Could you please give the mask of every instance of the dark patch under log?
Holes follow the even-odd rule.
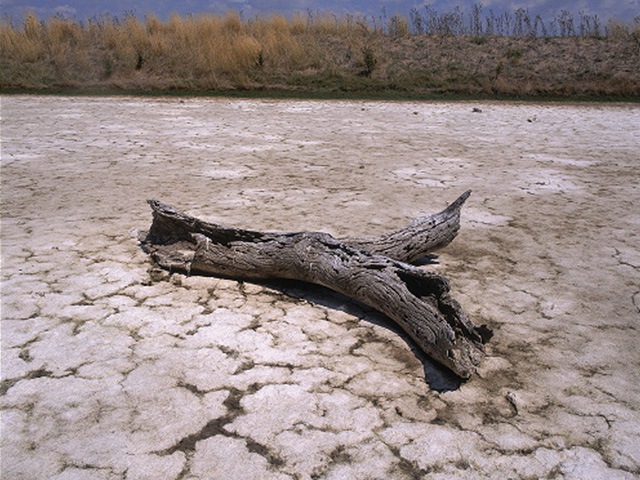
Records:
[[[280,233],[252,231],[213,224],[182,213],[156,200],[148,201],[153,210],[153,224],[141,245],[160,266],[171,271],[206,274],[245,279],[283,278],[315,283],[346,295],[383,313],[396,322],[425,353],[463,378],[468,378],[474,373],[484,355],[484,343],[489,333],[487,328],[474,325],[466,316],[458,303],[450,297],[448,280],[444,277],[405,263],[422,257],[452,241],[459,229],[460,209],[471,192],[466,192],[441,213],[415,219],[408,227],[377,238],[339,240],[326,233],[314,232]]]

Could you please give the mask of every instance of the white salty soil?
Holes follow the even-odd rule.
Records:
[[[444,479],[525,478],[630,479],[640,475],[640,136],[640,107],[631,105],[584,105],[196,99],[85,98],[6,96],[1,98],[2,132],[2,477],[9,479]],[[496,331],[478,374],[462,384],[429,361],[383,316],[319,287],[276,281],[260,284],[157,272],[139,246],[136,235],[152,222],[146,198],[155,198],[209,221],[260,230],[323,230],[339,236],[375,235],[401,227],[418,215],[438,211],[468,188],[474,191],[462,212],[462,230],[430,268],[449,276],[453,293],[476,323],[488,323]]]

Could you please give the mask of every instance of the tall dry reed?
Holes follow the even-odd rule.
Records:
[[[128,15],[122,18],[104,17],[80,22],[57,16],[41,22],[34,14],[28,14],[19,25],[6,18],[0,21],[0,87],[5,88],[24,88],[101,86],[131,89],[180,89],[295,88],[318,88],[359,91],[371,89],[455,91],[467,93],[518,92],[518,84],[535,85],[540,92],[589,89],[588,81],[605,82],[614,76],[618,85],[636,85],[634,74],[617,75],[605,71],[601,60],[616,55],[622,60],[608,68],[627,68],[625,55],[640,55],[640,30],[638,26],[609,22],[585,15],[575,18],[565,11],[549,25],[522,9],[498,16],[476,5],[469,14],[459,9],[441,14],[428,7],[422,11],[412,10],[409,20],[399,16],[374,18],[309,12],[286,17],[280,15],[246,18],[234,11],[224,15],[172,16],[164,22],[152,14],[143,19]],[[564,61],[572,62],[571,47],[592,49],[573,55],[585,65],[579,65],[580,79],[564,78],[558,69],[558,81],[579,81],[582,86],[555,86],[536,72],[556,74],[554,69],[529,52],[534,42],[537,50],[553,55],[550,44],[566,50]],[[590,50],[597,51],[591,66]]]

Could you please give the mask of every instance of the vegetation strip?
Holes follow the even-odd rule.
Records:
[[[45,91],[58,92],[217,94],[245,96],[343,98],[422,99],[461,97],[486,98],[568,98],[630,100],[640,99],[640,27],[608,22],[583,14],[576,18],[565,11],[547,23],[522,9],[497,16],[477,5],[468,14],[458,10],[442,15],[428,8],[412,11],[408,20],[400,16],[373,18],[327,15],[270,16],[246,19],[237,13],[191,17],[172,16],[167,22],[150,15],[143,20],[128,15],[121,19],[107,17],[80,22],[56,16],[43,22],[28,14],[20,25],[5,18],[0,24],[0,86],[3,92]]]

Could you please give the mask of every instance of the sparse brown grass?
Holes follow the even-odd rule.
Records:
[[[584,35],[542,36],[528,35],[498,35],[478,30],[471,34],[428,33],[413,15],[413,27],[402,17],[392,17],[383,26],[350,16],[338,17],[330,14],[259,17],[246,20],[234,11],[222,16],[172,17],[165,22],[152,15],[142,21],[130,15],[120,19],[107,17],[82,23],[56,17],[41,23],[34,15],[27,15],[19,26],[5,19],[0,24],[0,85],[1,89],[114,88],[129,90],[163,90],[177,89],[195,92],[258,89],[274,89],[295,91],[420,94],[445,93],[480,95],[555,96],[597,95],[640,97],[640,28],[609,23],[607,35],[593,34],[593,26]]]

